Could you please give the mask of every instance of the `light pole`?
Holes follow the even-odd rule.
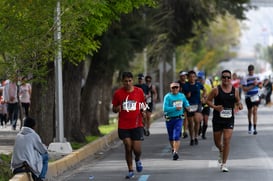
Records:
[[[54,18],[56,27],[55,30],[54,35],[54,39],[56,43],[57,47],[57,49],[55,53],[55,59],[54,63],[55,67],[55,103],[56,111],[55,109],[56,121],[56,135],[55,142],[50,144],[48,150],[63,153],[71,153],[72,149],[70,143],[66,142],[65,138],[64,137],[64,130],[63,109],[63,101],[62,70],[62,56],[61,35],[61,16],[60,1],[58,0],[57,3],[56,9],[56,13]]]

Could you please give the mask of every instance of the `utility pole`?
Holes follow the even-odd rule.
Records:
[[[56,9],[56,13],[54,18],[55,22],[54,20],[56,26],[54,34],[54,41],[55,39],[57,49],[55,53],[55,59],[54,63],[55,67],[55,103],[56,111],[55,109],[56,119],[56,136],[55,140],[56,142],[50,144],[48,150],[63,153],[71,153],[72,149],[70,143],[66,142],[66,141],[64,137],[64,130],[63,109],[63,88],[62,83],[63,85],[62,74],[62,54],[61,33],[61,15],[60,0],[58,0],[57,3]]]

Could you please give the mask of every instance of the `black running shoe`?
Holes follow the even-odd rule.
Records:
[[[197,145],[198,145],[198,139],[196,137],[194,140],[194,144]]]
[[[194,144],[194,140],[191,140],[190,142],[190,146],[193,146]]]
[[[175,153],[174,151],[173,156],[173,160],[176,160],[180,157],[179,156],[176,151]]]

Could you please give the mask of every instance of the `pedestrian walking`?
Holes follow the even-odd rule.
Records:
[[[27,83],[27,77],[23,77],[22,80],[22,84],[20,85],[19,96],[22,107],[24,110],[24,117],[28,117],[29,115],[29,111],[31,99],[31,94],[32,90],[31,85],[30,83]]]
[[[143,168],[142,163],[140,159],[142,151],[141,148],[141,141],[144,141],[143,132],[142,111],[144,111],[146,107],[145,99],[144,94],[142,89],[137,87],[133,85],[133,74],[130,72],[124,72],[122,75],[122,79],[123,87],[122,87],[115,91],[112,101],[112,111],[119,114],[118,125],[118,136],[123,142],[125,150],[125,157],[128,169],[128,173],[125,178],[130,179],[134,177],[133,160],[133,155],[134,153],[136,168],[137,172],[141,172]]]
[[[212,121],[214,141],[215,145],[219,151],[219,156],[218,161],[221,167],[220,168],[222,172],[228,172],[229,170],[226,164],[228,157],[230,149],[230,143],[233,131],[234,125],[234,105],[238,106],[239,110],[244,109],[240,101],[239,90],[233,87],[231,83],[231,72],[228,70],[223,70],[221,74],[221,84],[216,87],[212,89],[207,98],[207,103],[213,110],[213,116]]]
[[[180,145],[180,140],[183,122],[184,108],[189,110],[189,103],[183,93],[179,92],[179,87],[180,89],[179,83],[171,83],[170,86],[170,92],[168,93],[164,96],[163,109],[166,120],[166,126],[168,134],[169,141],[172,149],[172,156],[173,160],[177,160],[179,157],[178,153]]]
[[[257,115],[258,107],[260,103],[259,90],[260,87],[262,87],[262,83],[257,75],[254,74],[254,64],[253,66],[252,64],[248,66],[248,74],[242,81],[242,88],[245,93],[245,102],[247,107],[248,113],[248,133],[251,134],[257,135],[258,134],[257,129]]]
[[[10,121],[13,130],[16,130],[17,121],[18,117],[18,109],[19,111],[18,102],[18,91],[16,80],[16,78],[12,78],[11,80],[5,81],[7,82],[4,87],[3,94],[4,100],[7,104],[8,118]]]

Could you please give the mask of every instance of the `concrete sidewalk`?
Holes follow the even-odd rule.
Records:
[[[54,181],[54,177],[55,177],[61,174],[66,170],[74,166],[91,155],[92,155],[99,151],[103,149],[108,145],[118,139],[117,129],[109,134],[104,136],[93,142],[77,150],[76,150],[60,159],[49,163],[49,164],[46,181]],[[12,178],[8,181],[30,181],[30,176],[26,173],[20,173],[22,174],[17,174]],[[160,103],[156,104],[156,108],[152,115],[152,119],[154,120],[159,118],[163,116],[162,109],[162,105],[163,104]],[[55,153],[51,153],[49,154],[53,154]]]

